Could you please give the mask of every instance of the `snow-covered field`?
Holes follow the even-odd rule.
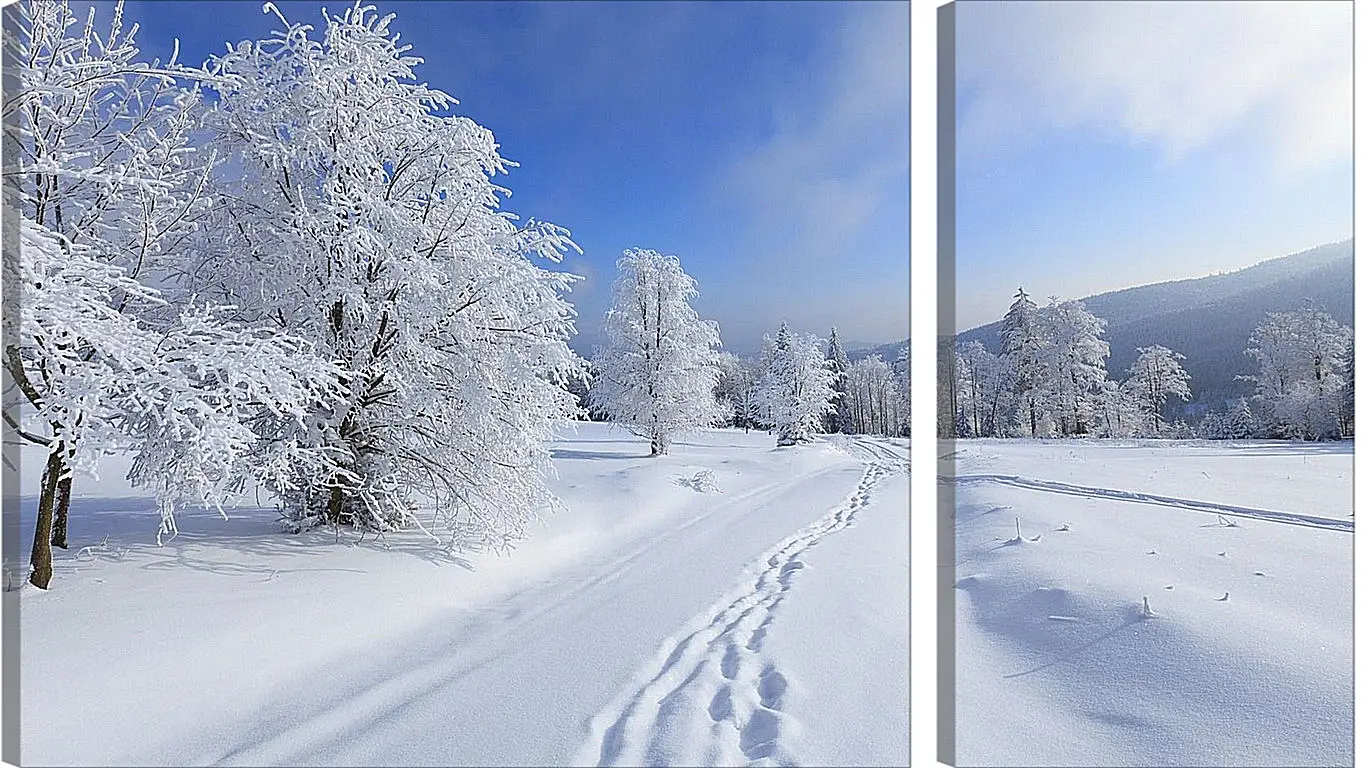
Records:
[[[1349,765],[1352,759],[1352,443],[1308,444],[1227,442],[970,440],[956,443],[957,749],[958,765],[1255,765],[1298,766]],[[1155,617],[1142,617],[1144,597]]]
[[[580,424],[554,443],[555,489],[568,508],[548,516],[511,554],[439,554],[416,534],[377,539],[322,531],[296,536],[278,533],[269,508],[234,509],[226,522],[213,513],[183,512],[179,536],[157,547],[154,505],[125,488],[113,464],[99,482],[79,479],[71,514],[71,550],[58,552],[52,591],[22,590],[22,761],[33,765],[245,765],[744,764],[909,764],[909,666],[908,441],[860,438],[778,450],[767,433],[714,429],[680,440],[667,458],[649,460],[647,443],[600,424]],[[37,483],[36,456],[25,456],[25,483]],[[30,537],[34,498],[22,500]]]

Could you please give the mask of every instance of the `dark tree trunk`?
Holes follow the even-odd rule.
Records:
[[[343,493],[342,488],[338,485],[333,485],[330,492],[330,496],[326,514],[326,519],[333,524],[340,524],[342,520],[343,508]]]
[[[68,549],[67,527],[72,485],[72,479],[68,463],[62,459],[60,471],[62,475],[56,486],[56,493],[53,514],[51,545],[64,549]]]
[[[48,458],[41,482],[38,513],[31,556],[31,572],[28,580],[35,586],[42,589],[48,589],[53,573],[51,544],[54,504],[57,493],[58,481],[61,475],[63,462],[60,451],[53,451]]]

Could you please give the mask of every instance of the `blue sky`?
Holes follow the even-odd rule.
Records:
[[[909,333],[909,72],[908,3],[376,2],[381,13],[395,12],[394,28],[425,62],[418,75],[462,102],[456,110],[493,130],[504,156],[521,164],[499,181],[514,193],[504,206],[524,218],[533,217],[566,226],[585,253],[565,259],[567,269],[587,277],[571,296],[580,314],[580,349],[596,341],[617,257],[629,246],[676,254],[700,284],[699,312],[719,322],[726,346],[747,353],[784,318],[797,328],[824,334],[835,323],[847,339],[881,342],[905,339]],[[229,2],[128,2],[124,15],[142,25],[138,39],[145,54],[166,56],[179,37],[182,63],[198,63],[229,41],[264,38],[279,22],[256,1]],[[322,2],[277,2],[288,19],[320,23]],[[328,10],[338,12],[348,4],[333,1]]]
[[[1040,302],[1052,295],[1072,299],[1134,285],[1228,271],[1352,235],[1352,51],[1350,2],[964,2],[957,5],[957,326],[963,330],[1000,318],[1021,284]]]

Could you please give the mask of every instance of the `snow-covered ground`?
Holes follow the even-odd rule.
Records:
[[[769,434],[715,429],[679,441],[665,459],[646,459],[646,443],[603,425],[582,423],[554,443],[555,490],[566,503],[510,554],[439,554],[415,534],[377,539],[345,533],[280,534],[267,508],[181,513],[179,536],[157,547],[155,507],[123,486],[113,463],[98,482],[79,479],[71,515],[71,550],[57,553],[53,589],[45,593],[25,584],[22,595],[22,759],[25,764],[456,765],[602,763],[907,764],[909,759],[909,666],[908,441],[858,438],[776,450]],[[35,456],[25,456],[25,482],[37,483]],[[30,537],[35,499],[24,498],[24,520]]]
[[[1255,765],[1298,766],[1349,765],[1352,759],[1352,443],[1319,444],[1134,441],[971,441],[957,442],[956,462],[956,751],[958,765]],[[1144,597],[1155,617],[1142,617]]]

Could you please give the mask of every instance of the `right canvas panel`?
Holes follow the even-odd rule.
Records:
[[[1337,766],[1353,760],[1353,551],[1354,321],[1352,4],[1348,2],[967,2],[940,8],[939,548],[940,638],[939,760],[960,766]]]

